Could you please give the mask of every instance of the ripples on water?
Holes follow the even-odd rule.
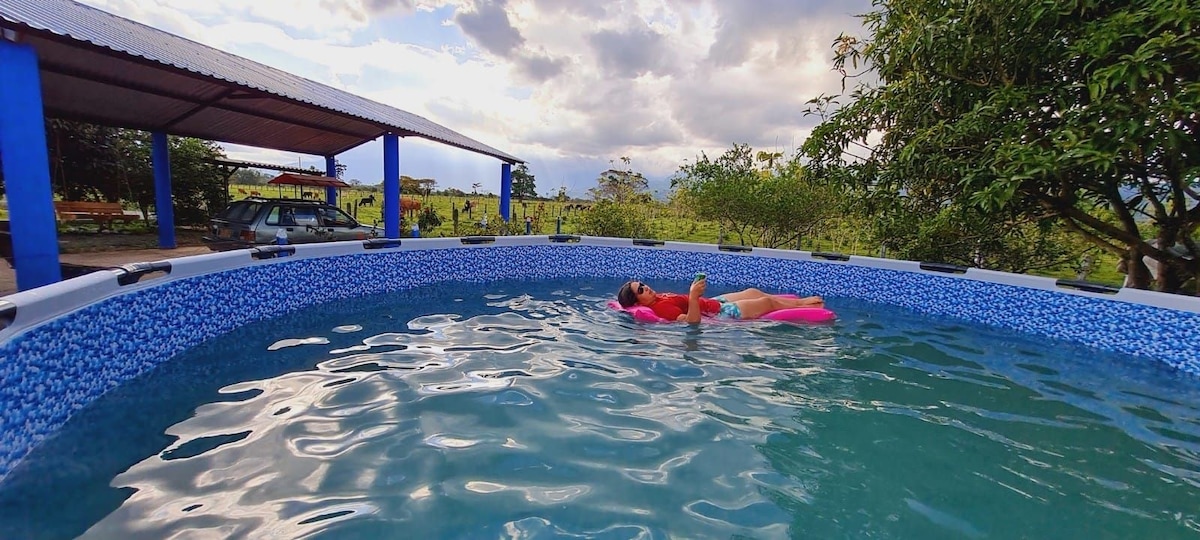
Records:
[[[1200,532],[1200,381],[1150,364],[913,316],[898,309],[830,299],[842,318],[832,326],[794,326],[769,323],[641,326],[603,307],[618,282],[449,286],[312,308],[285,319],[258,323],[212,341],[109,393],[34,452],[0,487],[0,537],[191,538],[491,537],[724,538],[740,534],[754,537],[1009,538],[1174,538]]]

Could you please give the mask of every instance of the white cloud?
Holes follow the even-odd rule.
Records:
[[[869,9],[869,0],[761,0],[642,0],[606,3],[580,0],[300,0],[283,9],[273,4],[222,0],[87,0],[101,8],[417,114],[551,170],[593,180],[597,171],[570,168],[602,166],[623,155],[633,158],[635,167],[651,175],[667,175],[701,151],[720,152],[736,141],[763,147],[798,145],[816,121],[800,114],[808,98],[839,91],[840,76],[831,71],[831,44],[839,32],[862,33],[858,21],[849,15]],[[372,21],[449,7],[454,13],[445,18],[471,45],[420,46]],[[276,154],[237,149],[239,155],[285,158]]]

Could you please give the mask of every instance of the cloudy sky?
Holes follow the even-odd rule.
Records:
[[[666,191],[667,179],[682,162],[702,152],[719,153],[736,142],[789,154],[806,137],[816,120],[803,114],[808,98],[840,91],[840,76],[831,71],[831,43],[841,33],[863,35],[857,15],[870,9],[870,0],[636,0],[616,2],[581,0],[293,0],[286,3],[233,0],[83,0],[96,7],[417,114],[528,161],[540,194],[563,187],[582,195],[612,162],[628,156],[634,169],[652,178],[652,188]],[[439,185],[499,192],[499,161],[414,138],[401,139],[401,174],[438,179]],[[347,177],[374,184],[382,179],[382,145],[378,140],[338,156],[348,167]],[[324,167],[324,158],[229,145],[230,158]]]

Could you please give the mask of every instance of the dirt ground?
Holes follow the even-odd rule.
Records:
[[[152,261],[188,256],[211,252],[201,241],[204,231],[197,229],[176,228],[176,249],[158,249],[158,233],[116,233],[76,232],[60,233],[59,238],[60,262],[71,267],[71,271],[78,272],[94,271],[130,263]],[[0,262],[0,297],[17,292],[15,271],[5,262]]]
[[[68,254],[131,250],[158,249],[158,238],[157,233],[133,233],[83,232],[81,233],[63,233],[59,235],[59,248],[61,254]],[[202,246],[202,237],[206,232],[198,229],[177,228],[175,232],[177,247]]]

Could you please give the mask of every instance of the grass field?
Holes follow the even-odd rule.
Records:
[[[489,229],[494,229],[500,214],[498,196],[476,195],[461,197],[434,195],[427,197],[404,195],[420,202],[423,209],[431,205],[443,220],[442,225],[430,231],[421,231],[422,236],[443,237],[467,235],[486,232],[480,225],[484,215],[488,216]],[[558,228],[557,219],[562,218],[561,229],[562,234],[582,234],[579,205],[590,206],[592,201],[520,201],[513,199],[512,204],[510,234],[524,234],[526,217],[532,218],[532,234],[554,234]],[[696,220],[671,208],[665,204],[646,204],[641,210],[650,226],[637,237],[701,243],[717,243],[721,233],[717,223]],[[847,224],[801,243],[802,249],[839,252],[858,255],[877,255],[877,249],[860,242],[851,225]],[[338,205],[362,223],[382,226],[381,194],[361,189],[342,190]],[[263,197],[277,197],[282,194],[278,189],[261,186],[234,186],[230,188],[232,200],[243,198],[253,191],[259,191]],[[453,207],[461,209],[467,200],[472,201],[473,211],[469,214],[460,211],[457,232],[453,220]],[[376,200],[374,204],[360,206],[355,203],[373,194]],[[299,198],[300,193],[284,188],[282,197]],[[403,232],[407,236],[410,216],[405,214]],[[737,243],[737,238],[732,236],[725,239],[728,243]]]
[[[444,237],[498,233],[499,200],[497,196],[475,195],[464,197],[441,196],[417,197],[405,195],[421,202],[423,208],[431,205],[443,220],[442,225],[430,231],[421,231],[422,237]],[[696,220],[663,203],[645,205],[642,210],[651,227],[638,237],[700,243],[718,243],[721,233],[717,223]],[[513,200],[511,234],[525,234],[524,217],[532,217],[532,234],[554,234],[558,228],[556,221],[561,218],[561,234],[580,234],[580,212],[573,208],[577,205],[588,205],[591,201],[530,201],[522,202]],[[864,256],[880,256],[879,247],[863,242],[857,224],[846,222],[836,224],[829,230],[800,242],[799,248],[810,251],[825,251]],[[363,189],[342,190],[338,205],[363,223],[382,225],[381,194],[375,192],[376,204],[360,206],[354,204],[374,193]],[[1103,252],[1096,259],[1087,280],[1119,286],[1125,277],[1116,271],[1117,257]],[[232,199],[242,198],[256,190],[269,197],[300,197],[299,192],[287,188],[280,190],[263,186],[234,186],[230,188]],[[1064,268],[1034,273],[1048,277],[1073,279],[1077,277],[1074,269]],[[461,208],[469,198],[474,208],[470,215],[460,212],[457,228],[452,219],[453,207]],[[407,215],[401,234],[408,236],[410,222]],[[488,215],[488,228],[480,226],[483,215]],[[727,237],[726,242],[737,243],[737,237]]]

